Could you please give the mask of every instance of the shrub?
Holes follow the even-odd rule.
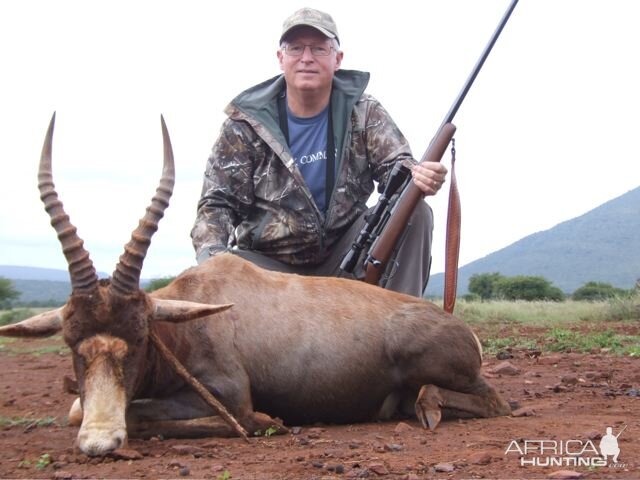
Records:
[[[614,287],[608,283],[598,282],[588,282],[573,293],[572,298],[576,300],[598,301],[626,295],[628,292],[622,289]]]
[[[491,299],[496,297],[496,291],[497,285],[504,277],[495,271],[494,273],[489,273],[475,274],[470,277],[468,288],[469,292],[478,296],[480,299],[485,300]]]
[[[503,277],[496,284],[497,295],[507,300],[522,300],[529,301],[542,300],[561,301],[565,298],[563,292],[558,288],[552,285],[549,281],[542,277],[536,276],[517,276],[513,277]]]
[[[17,299],[21,294],[15,288],[11,280],[7,279],[3,277],[0,277],[0,308],[9,308],[11,300]]]

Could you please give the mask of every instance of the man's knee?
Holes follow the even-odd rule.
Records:
[[[230,252],[264,269],[274,271],[289,273],[297,273],[294,266],[289,265],[276,260],[257,252],[249,250],[245,250],[234,248]]]
[[[422,228],[430,233],[433,229],[433,212],[430,206],[425,202],[421,200],[416,206],[410,220],[411,224],[416,226],[416,230]]]
[[[433,213],[431,207],[425,202],[419,202],[416,207],[410,219],[406,233],[405,239],[403,243],[408,243],[413,245],[412,249],[418,248],[425,249],[430,252],[433,234]]]

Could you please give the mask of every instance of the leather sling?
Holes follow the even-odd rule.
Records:
[[[449,194],[446,233],[445,256],[444,291],[443,308],[447,313],[453,313],[456,297],[458,271],[459,253],[461,233],[461,207],[459,194],[455,172],[455,139],[452,139],[451,156],[450,188]]]

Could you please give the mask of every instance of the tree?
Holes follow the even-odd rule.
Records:
[[[575,300],[586,300],[590,301],[603,300],[627,294],[627,291],[614,287],[608,283],[591,281],[579,288],[573,293],[572,298]]]
[[[473,274],[470,278],[468,288],[469,292],[479,296],[482,301],[495,298],[496,294],[496,286],[504,277],[497,272],[492,273]]]
[[[523,300],[527,301],[542,300],[561,301],[565,298],[563,292],[558,288],[552,285],[547,279],[537,276],[516,276],[501,279],[496,286],[498,296],[508,300]]]
[[[10,280],[0,276],[0,308],[5,309],[10,307],[10,300],[16,299],[20,296],[20,292],[17,291]]]

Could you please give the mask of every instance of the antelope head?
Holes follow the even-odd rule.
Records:
[[[78,383],[83,414],[81,426],[77,438],[77,446],[87,455],[101,455],[123,446],[127,439],[125,415],[127,407],[142,379],[142,367],[149,342],[148,334],[153,322],[160,321],[179,323],[207,316],[226,309],[232,305],[213,305],[153,298],[139,288],[141,270],[151,239],[169,203],[175,179],[173,153],[165,122],[161,116],[164,151],[164,164],[160,183],[145,214],[126,245],[110,280],[99,280],[90,257],[58,198],[52,178],[52,139],[55,121],[54,113],[45,138],[38,174],[40,196],[50,217],[68,264],[72,290],[69,300],[63,307],[0,328],[0,335],[18,337],[44,337],[62,332],[64,340],[72,352],[73,366]]]

